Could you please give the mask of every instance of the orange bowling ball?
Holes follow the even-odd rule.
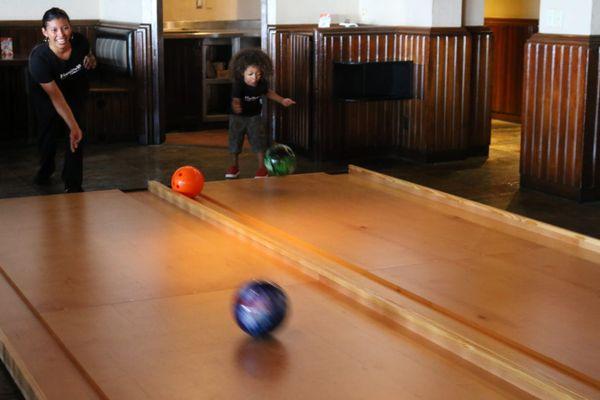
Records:
[[[205,179],[201,171],[192,166],[184,166],[177,169],[172,176],[171,182],[171,186],[173,190],[191,198],[198,196],[201,192],[204,185]]]

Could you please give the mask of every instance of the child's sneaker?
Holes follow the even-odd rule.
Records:
[[[264,178],[268,177],[268,172],[266,168],[267,167],[261,166],[257,171],[255,175],[255,178]]]
[[[234,165],[232,165],[226,170],[225,177],[227,179],[234,179],[238,178],[239,174],[239,167]]]

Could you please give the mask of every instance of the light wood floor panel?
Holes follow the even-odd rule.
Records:
[[[393,325],[300,273],[287,262],[252,243],[164,204],[159,204],[149,195],[127,195],[114,191],[0,201],[0,211],[7,222],[0,225],[0,265],[65,349],[110,399],[287,398],[447,398],[527,398],[522,393]],[[290,318],[273,341],[252,341],[235,325],[231,313],[232,292],[244,281],[253,277],[274,280],[284,287],[292,301]],[[34,360],[29,360],[35,368],[43,368]],[[20,229],[19,236],[10,233]]]
[[[16,358],[19,362],[7,366],[12,373],[23,379],[15,379],[26,399],[30,396],[51,399],[79,399],[83,400],[102,399],[102,394],[97,391],[70,360],[50,334],[6,281],[0,274],[0,302],[1,306],[0,317],[0,348],[9,345],[8,351],[13,351],[17,354],[8,354],[12,358]],[[3,343],[3,337],[7,339],[8,343]]]
[[[400,193],[350,175],[305,174],[264,180],[241,180],[233,182],[209,182],[204,189],[202,201],[238,213],[242,219],[258,227],[270,226],[307,244],[369,271],[463,319],[522,348],[531,349],[535,354],[596,385],[600,385],[600,351],[597,333],[600,329],[600,266],[597,255],[581,249],[548,247],[545,237],[537,241],[535,235],[510,234],[519,229],[503,226],[499,229],[475,223],[471,215],[461,217],[460,213],[447,213],[444,206],[437,207],[434,201]]]

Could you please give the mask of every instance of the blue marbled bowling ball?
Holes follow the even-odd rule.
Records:
[[[243,331],[254,337],[261,337],[267,335],[278,327],[284,319],[287,311],[287,297],[280,287],[270,282],[257,280],[248,282],[239,289],[235,297],[233,311],[236,322]]]

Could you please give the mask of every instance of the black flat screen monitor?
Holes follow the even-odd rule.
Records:
[[[348,101],[361,100],[386,100],[409,99],[413,97],[412,83],[413,67],[413,61],[395,61],[390,62],[348,63],[341,63],[335,62],[333,68],[333,93],[335,98]]]

